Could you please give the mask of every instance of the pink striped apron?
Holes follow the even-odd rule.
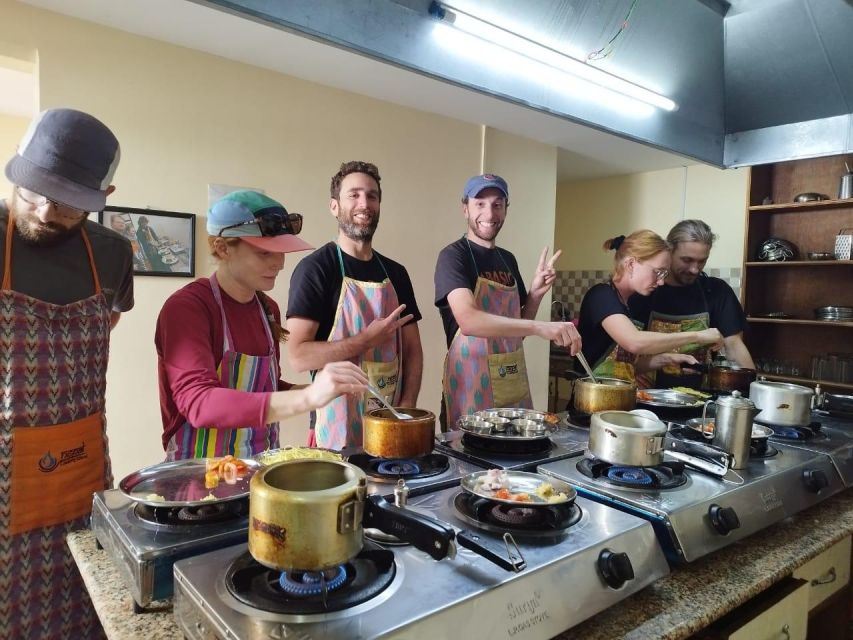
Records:
[[[111,310],[100,284],[86,230],[80,231],[92,271],[95,293],[91,297],[66,305],[55,305],[12,290],[11,258],[14,223],[11,211],[7,221],[3,283],[0,297],[0,507],[0,636],[19,639],[101,638],[104,634],[65,539],[68,532],[88,527],[92,492],[112,485],[104,411]],[[49,487],[56,475],[82,473],[91,477],[83,484],[72,483],[59,493]],[[33,484],[45,488],[44,503],[15,500]],[[51,515],[44,505],[58,511]],[[44,454],[37,454],[43,441]],[[97,461],[97,469],[89,461]]]
[[[361,333],[374,319],[388,317],[399,305],[398,297],[388,275],[379,283],[354,280],[346,275],[339,245],[337,249],[339,264],[343,280],[334,323],[328,341],[340,340]],[[365,410],[365,401],[363,396],[356,397],[346,394],[337,398],[327,405],[317,410],[315,425],[309,436],[309,445],[337,450],[362,444],[362,416]],[[402,344],[399,329],[394,338],[352,359],[355,364],[361,366],[372,384],[394,405],[399,401],[401,389],[400,379]],[[385,268],[378,256],[374,253],[375,259]]]
[[[196,428],[186,420],[171,438],[167,447],[167,460],[172,461],[177,459],[219,457],[231,454],[239,458],[247,458],[271,448],[279,447],[279,423],[271,423],[263,427],[218,428],[214,425]],[[269,351],[267,356],[254,356],[236,352],[222,301],[220,288],[215,274],[210,277],[212,291],[221,313],[224,342],[222,359],[217,369],[217,374],[223,386],[233,389],[254,392],[276,392],[279,372],[273,339],[265,313],[259,299],[255,297],[260,317],[268,339]]]
[[[443,394],[446,408],[448,429],[456,430],[459,417],[484,409],[502,407],[533,408],[526,369],[522,338],[506,338],[498,337],[486,338],[464,335],[457,329],[445,359],[443,382]],[[521,318],[520,299],[517,286],[507,286],[478,276],[473,294],[476,307],[491,314],[512,318]],[[475,271],[479,273],[472,251],[471,258],[474,263]]]

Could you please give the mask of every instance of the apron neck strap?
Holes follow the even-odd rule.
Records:
[[[342,277],[347,278],[344,266],[342,251],[339,244],[336,244],[336,248],[339,266]],[[390,277],[382,261],[376,251],[373,251],[373,257],[371,260],[375,259],[380,265],[387,279],[390,280]]]
[[[224,351],[235,351],[235,345],[225,313],[224,306],[222,300],[221,289],[215,272],[209,278],[213,295],[221,314],[223,329],[224,347]],[[268,341],[270,354],[274,353],[275,344],[272,335],[268,319],[259,298],[257,292],[254,298],[259,311]]]
[[[10,208],[8,212],[6,232],[4,242],[5,249],[4,256],[4,273],[1,288],[4,290],[11,290],[11,285],[12,265],[11,261],[12,251],[12,242],[15,224],[14,216]],[[93,282],[96,296],[102,293],[101,284],[95,263],[90,241],[86,232],[85,228],[81,227],[81,235],[87,254],[89,264],[93,277]]]

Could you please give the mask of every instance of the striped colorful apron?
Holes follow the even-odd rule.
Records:
[[[399,305],[398,296],[378,255],[374,253],[387,277],[380,283],[354,280],[346,275],[339,245],[337,249],[339,264],[343,280],[334,322],[328,341],[341,340],[360,333],[375,319],[388,317]],[[309,436],[309,445],[337,450],[362,444],[362,416],[365,410],[365,400],[363,396],[355,397],[349,394],[344,394],[316,412],[315,425]],[[394,405],[399,401],[401,389],[400,379],[402,346],[400,329],[395,337],[351,360],[361,367],[371,383]]]
[[[196,428],[186,420],[171,438],[167,447],[167,460],[172,461],[177,459],[219,457],[230,454],[240,458],[247,458],[271,448],[279,447],[279,423],[271,423],[263,427],[218,428],[214,425]],[[222,301],[220,288],[215,274],[210,277],[212,291],[221,314],[224,340],[223,355],[216,372],[223,386],[233,389],[252,392],[276,392],[279,372],[273,339],[265,313],[259,299],[255,297],[260,317],[268,339],[269,351],[267,356],[254,356],[236,352]]]
[[[443,394],[449,430],[456,430],[458,418],[487,408],[506,407],[532,408],[532,403],[523,348],[523,339],[503,337],[484,338],[464,335],[457,329],[445,359],[443,382]],[[504,285],[478,276],[473,294],[475,306],[488,313],[509,318],[521,318],[520,298],[517,286]],[[474,263],[475,272],[480,273],[472,251],[471,258]],[[506,271],[511,272],[505,262]]]
[[[68,532],[88,527],[93,492],[112,485],[104,411],[111,310],[100,284],[86,230],[80,231],[91,267],[95,293],[91,297],[66,305],[55,305],[12,290],[12,244],[14,220],[10,211],[5,240],[4,275],[0,295],[0,497],[0,636],[14,639],[101,638],[104,634],[65,539]]]

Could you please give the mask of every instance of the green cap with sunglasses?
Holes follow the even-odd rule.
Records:
[[[263,194],[249,190],[240,190],[228,194],[213,204],[208,213],[206,226],[208,234],[214,236],[239,238],[263,250],[285,253],[315,249],[297,236],[302,226],[302,215],[288,213],[284,206]]]

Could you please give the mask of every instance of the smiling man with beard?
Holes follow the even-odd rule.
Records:
[[[133,304],[132,256],[130,243],[115,232],[87,219],[88,212],[103,210],[119,158],[119,143],[111,131],[92,115],[69,109],[50,109],[35,118],[4,173],[13,185],[11,196],[0,204],[0,267],[3,277],[0,292],[0,394],[4,400],[0,414],[0,493],[7,498],[0,504],[0,561],[6,569],[0,579],[0,627],[8,638],[98,638],[104,635],[65,540],[70,531],[87,527],[93,493],[112,485],[104,416],[107,361],[111,328]]]
[[[337,241],[328,243],[298,263],[291,278],[287,313],[288,349],[291,366],[296,370],[316,372],[329,362],[349,360],[361,366],[371,382],[393,406],[416,407],[422,376],[423,356],[417,322],[421,319],[410,278],[404,266],[373,250],[372,242],[379,220],[382,193],[378,168],[369,162],[352,161],[343,164],[331,181],[329,207],[339,226]],[[364,397],[345,396],[312,413],[310,445],[337,450],[362,444],[361,418],[365,410]]]
[[[537,321],[535,317],[542,299],[550,289],[556,277],[554,264],[561,251],[547,259],[547,246],[541,253],[529,292],[525,288],[514,254],[496,246],[496,239],[506,219],[509,204],[507,183],[499,175],[486,174],[472,177],[465,185],[462,202],[468,231],[462,238],[444,248],[438,258],[435,274],[435,303],[440,311],[448,343],[443,382],[442,430],[455,429],[459,418],[483,409],[498,407],[532,407],[523,348],[523,337],[535,335],[568,347],[572,356],[581,348],[581,337],[572,323]]]

